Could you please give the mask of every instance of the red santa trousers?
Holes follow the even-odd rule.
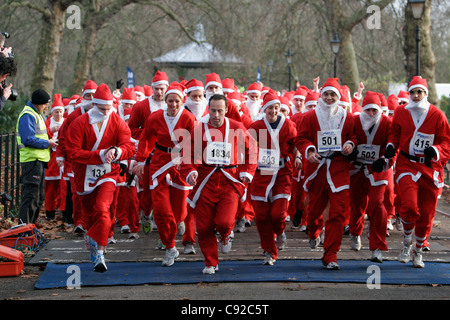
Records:
[[[208,182],[203,189],[194,209],[197,232],[198,242],[204,257],[206,266],[217,266],[219,261],[218,258],[218,248],[217,244],[216,231],[219,232],[222,239],[227,238],[230,234],[234,227],[235,221],[236,211],[238,207],[239,197],[238,193],[231,187],[226,187],[222,184],[214,182]],[[221,179],[228,179],[222,176]]]
[[[187,204],[186,199],[189,193],[189,190],[183,190],[170,186],[164,178],[155,188],[151,190],[151,193],[153,205],[153,214],[160,238],[163,244],[169,249],[175,246],[175,239],[177,232],[177,224],[181,222],[186,218],[187,212]]]
[[[138,194],[139,204],[139,208],[140,212],[142,210],[144,215],[149,216],[153,207],[152,202],[151,190],[149,188],[149,165],[146,164],[144,167],[144,172],[142,178],[143,179],[139,179],[139,184],[142,189]]]
[[[195,224],[195,217],[194,210],[191,206],[187,205],[187,214],[185,220],[184,218],[185,226],[185,232],[183,236],[182,243],[184,247],[188,242],[195,244],[196,242],[195,237],[196,233]]]
[[[82,201],[80,197],[81,197],[76,191],[76,184],[74,180],[74,178],[70,178],[70,183],[72,195],[73,216],[74,226],[82,225],[85,230],[88,228],[88,219],[84,211],[85,207],[81,202]]]
[[[398,189],[402,191],[396,196],[400,197],[401,206],[399,210],[399,214],[403,224],[405,234],[411,234],[415,227],[416,247],[421,248],[431,231],[440,189],[435,186],[432,180],[421,177],[415,183],[410,175],[406,175],[398,181]]]
[[[284,198],[275,199],[272,203],[261,201],[253,201],[256,215],[255,218],[257,228],[260,238],[261,248],[265,251],[271,253],[274,259],[277,260],[277,247],[275,241],[275,236],[282,234],[286,226],[285,218],[286,219],[288,207],[288,199]]]
[[[323,246],[324,250],[324,254],[322,260],[324,263],[337,262],[337,254],[341,245],[343,234],[345,216],[349,210],[349,190],[347,189],[337,192],[332,192],[326,178],[326,170],[325,166],[320,168],[316,176],[312,182],[308,191],[309,199],[307,210],[307,226],[310,239],[314,239],[318,238],[322,229],[323,217],[323,213],[330,200],[329,216],[325,223],[325,238]]]
[[[66,186],[66,182],[61,179],[56,180],[45,180],[45,211],[55,211],[59,207],[61,211],[65,211],[66,191],[67,191]]]
[[[86,217],[88,221],[88,230],[87,235],[93,239],[99,246],[106,246],[110,235],[111,225],[114,220],[114,214],[112,213],[111,206],[113,202],[116,189],[115,183],[110,182],[106,182],[96,187],[90,194],[81,196],[82,204],[86,211]]]
[[[139,232],[140,228],[139,219],[139,200],[137,195],[137,191],[135,186],[129,186],[131,187],[124,186],[120,186],[118,193],[116,209],[116,216],[121,226],[126,225],[130,226],[130,232],[135,233]]]
[[[388,219],[390,219],[394,218],[396,213],[395,208],[395,201],[396,195],[394,191],[394,178],[393,169],[389,167],[388,172],[388,184],[386,187],[384,198],[384,205],[386,209],[388,217]]]
[[[369,180],[365,175],[363,171],[358,171],[357,173],[351,176],[351,214],[349,228],[350,233],[355,236],[361,236],[364,226],[364,215],[367,214],[369,218],[369,249],[372,250],[378,249],[386,252],[388,248],[386,241],[387,217],[387,212],[383,204],[386,187],[386,185],[372,186]]]

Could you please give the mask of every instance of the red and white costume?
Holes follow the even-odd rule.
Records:
[[[348,210],[349,200],[350,176],[349,172],[350,164],[341,152],[344,144],[349,143],[356,147],[356,142],[352,115],[346,111],[335,103],[331,108],[320,98],[318,106],[314,110],[305,113],[297,129],[298,135],[296,141],[297,148],[306,159],[310,149],[315,150],[322,157],[318,163],[308,162],[305,169],[305,178],[304,189],[308,192],[309,198],[307,213],[308,220],[307,225],[310,239],[317,239],[321,232],[323,221],[323,212],[330,200],[329,217],[325,224],[326,235],[324,242],[324,254],[322,260],[324,264],[336,262],[342,239],[345,215]],[[332,89],[340,98],[340,86],[334,78],[327,80],[324,84],[321,93]]]
[[[86,213],[88,221],[88,234],[99,246],[106,246],[113,218],[110,208],[113,201],[120,166],[116,162],[131,158],[135,153],[135,145],[130,141],[131,133],[126,123],[111,109],[107,116],[103,116],[95,106],[88,112],[74,120],[68,131],[66,144],[66,149],[72,161],[72,166],[74,173],[74,180],[77,194],[81,196],[83,207],[89,209]],[[108,87],[104,83],[98,87],[94,96],[93,103],[97,101],[104,101],[112,103],[113,99]],[[112,147],[117,147],[115,162],[109,164],[105,158],[105,154]],[[97,128],[99,121],[103,121],[101,128]]]
[[[194,115],[184,108],[181,108],[175,117],[170,118],[165,110],[159,110],[151,114],[146,123],[145,128],[140,138],[136,160],[140,165],[144,165],[149,154],[154,150],[154,154],[149,167],[149,177],[151,193],[153,204],[153,212],[155,221],[157,225],[160,238],[163,244],[169,249],[175,247],[175,238],[177,231],[177,225],[184,220],[187,214],[187,209],[185,200],[192,187],[185,182],[177,168],[180,160],[179,154],[185,140],[195,124],[196,119]],[[172,83],[167,90],[166,95],[175,93],[183,97],[184,86],[177,86]]]
[[[205,265],[214,267],[218,266],[218,256],[216,231],[221,235],[221,241],[227,241],[230,234],[234,227],[235,217],[239,199],[244,200],[246,196],[246,185],[239,180],[243,176],[252,179],[257,165],[257,149],[250,153],[249,146],[255,143],[241,123],[225,117],[224,122],[218,129],[209,124],[209,115],[197,124],[190,134],[190,150],[183,149],[183,157],[182,172],[187,181],[194,172],[198,173],[197,182],[187,199],[189,205],[194,209],[199,245],[205,258]]]
[[[258,168],[252,181],[251,196],[256,216],[256,223],[263,251],[269,252],[276,261],[277,257],[277,247],[274,237],[282,234],[285,229],[287,212],[291,195],[291,188],[293,165],[294,160],[292,156],[295,145],[295,140],[297,133],[294,123],[280,114],[278,125],[273,129],[266,116],[252,124],[249,129],[249,133],[254,136],[259,146],[259,155]],[[280,102],[275,94],[270,92],[265,95],[263,109],[271,104]]]
[[[377,93],[368,91],[363,99],[362,114],[355,116],[355,131],[357,138],[357,144],[358,154],[356,159],[350,172],[351,178],[351,211],[349,229],[351,235],[356,236],[361,236],[364,226],[364,215],[367,214],[370,220],[369,239],[369,249],[373,250],[377,249],[383,251],[388,250],[386,239],[387,213],[384,204],[384,200],[385,190],[389,182],[389,171],[376,172],[372,171],[372,164],[384,154],[389,132],[391,121],[387,116],[382,115],[382,111],[379,97]],[[371,118],[363,111],[369,108],[373,108],[378,110],[378,114]]]
[[[395,181],[398,185],[401,209],[400,207],[399,214],[403,223],[405,239],[410,239],[414,228],[416,243],[416,249],[420,250],[431,230],[439,193],[444,184],[443,166],[447,163],[450,157],[450,128],[445,114],[436,107],[429,104],[425,96],[419,103],[414,103],[411,99],[407,105],[397,107],[394,114],[389,141],[399,153],[397,157],[395,171]],[[409,90],[419,88],[428,92],[426,80],[419,77],[414,77],[410,84]],[[431,159],[426,158],[424,154],[426,147],[432,147],[437,155]]]

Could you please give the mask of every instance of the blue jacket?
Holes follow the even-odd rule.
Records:
[[[29,114],[25,114],[20,118],[19,125],[19,132],[22,143],[27,147],[30,147],[38,149],[45,149],[49,147],[48,140],[40,139],[35,137],[36,131],[36,122],[33,116]],[[29,101],[27,105],[32,108],[39,113],[36,107]]]

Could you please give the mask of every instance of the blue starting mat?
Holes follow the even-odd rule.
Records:
[[[202,271],[204,267],[204,262],[176,262],[170,267],[163,267],[160,262],[115,262],[107,263],[108,270],[103,273],[94,272],[92,263],[68,264],[58,264],[48,263],[45,270],[35,285],[35,289],[45,289],[71,287],[156,284],[181,284],[223,282],[322,282],[413,285],[420,285],[437,284],[446,285],[450,284],[450,263],[425,262],[425,268],[421,269],[413,268],[411,263],[403,264],[397,261],[385,261],[380,264],[368,261],[354,260],[339,260],[340,270],[327,270],[322,264],[320,260],[278,260],[273,267],[262,265],[260,259],[251,261],[219,261],[219,271],[212,275],[203,275]]]

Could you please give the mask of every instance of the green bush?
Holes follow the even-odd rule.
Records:
[[[15,130],[17,119],[21,111],[28,101],[28,97],[20,95],[16,100],[17,101],[12,101],[8,100],[3,108],[0,112],[0,133],[7,133],[14,132]]]

